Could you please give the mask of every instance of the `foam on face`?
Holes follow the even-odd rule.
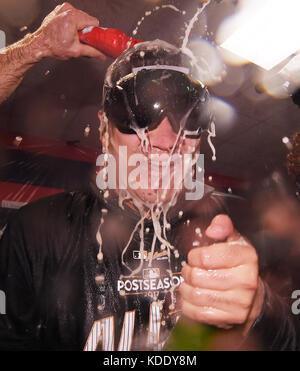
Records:
[[[145,218],[150,217],[153,224],[154,232],[152,240],[149,267],[152,267],[152,260],[157,242],[167,251],[169,269],[167,269],[172,284],[169,290],[172,302],[171,307],[174,306],[175,295],[174,292],[177,287],[173,283],[173,275],[171,267],[171,254],[174,254],[175,260],[180,257],[179,253],[168,240],[167,233],[171,226],[167,219],[167,215],[170,208],[176,204],[181,189],[174,189],[170,202],[162,202],[166,197],[168,186],[163,192],[160,200],[158,190],[156,190],[156,202],[152,203],[148,201],[139,199],[135,194],[131,194],[129,190],[120,190],[119,195],[119,206],[123,208],[123,204],[125,200],[130,200],[139,212],[140,218],[134,228],[126,245],[123,250],[121,259],[122,263],[130,272],[129,277],[134,276],[141,272],[143,265],[143,258],[136,269],[132,269],[125,261],[125,256],[132,241],[135,234],[139,229],[140,245],[140,256],[144,256],[144,231],[145,227],[144,224]],[[180,127],[170,153],[167,164],[169,165],[173,154],[176,153],[180,154],[187,135],[191,135],[191,131],[185,130],[185,126],[188,118],[193,108],[193,106],[181,120]],[[134,121],[131,127],[133,129],[140,140],[140,144],[143,152],[149,154],[151,146],[147,133],[147,128],[139,128]],[[100,248],[98,255],[98,261],[103,260],[102,247],[102,241],[100,229],[104,222],[104,218],[102,217],[99,229],[97,234],[97,238]],[[104,123],[106,127],[105,134],[105,138],[106,148],[104,148],[104,153],[109,153],[108,143],[110,142],[107,117],[104,116]],[[184,166],[185,172],[183,179],[185,178],[186,172],[190,172],[195,164],[196,160],[191,160],[188,164]],[[172,172],[170,182],[174,179],[174,172]],[[198,135],[198,131],[192,133]],[[192,151],[197,150],[193,146]]]
[[[167,235],[167,231],[172,227],[168,221],[167,214],[170,208],[176,204],[181,189],[178,190],[173,192],[171,200],[168,202],[163,202],[159,200],[158,193],[156,203],[152,204],[148,202],[144,202],[133,197],[132,200],[140,212],[140,216],[144,212],[146,207],[150,210],[154,231],[151,249],[151,256],[149,264],[150,268],[152,265],[152,258],[154,254],[156,243],[158,240],[160,242],[162,247],[167,250],[169,268],[167,271],[170,277],[170,282],[173,282],[173,274],[171,268],[171,251],[173,251],[175,258],[179,258],[179,253],[168,240]],[[186,137],[190,132],[184,129],[188,117],[193,108],[181,119],[180,127],[175,140],[168,159],[168,166],[173,155],[175,152],[176,147],[179,155],[180,153]],[[124,256],[138,227],[141,226],[140,233],[140,253],[142,257],[144,254],[144,222],[145,216],[142,216],[131,235],[122,255],[122,263],[126,264],[124,260]],[[141,141],[141,147],[145,141],[144,136],[148,137],[144,128],[141,136],[141,129],[137,128],[133,128]],[[138,274],[141,270],[143,266],[143,262],[141,259],[141,262],[137,269],[132,270],[127,266],[131,272],[130,276]],[[185,171],[191,171],[197,160],[191,160],[188,165],[184,167]],[[172,303],[174,302],[175,296],[174,292],[176,287],[173,283],[169,291],[171,295]],[[161,197],[162,201],[165,199],[168,188],[167,186]],[[149,145],[143,147],[143,151],[148,152]],[[172,172],[172,177],[169,181],[174,180],[174,172]],[[180,137],[181,140],[178,146],[178,144]],[[192,148],[195,152],[195,147]],[[148,138],[147,139],[147,143],[149,143]],[[161,218],[162,220],[162,226],[161,223]]]
[[[171,267],[171,254],[174,254],[175,259],[179,258],[180,254],[168,240],[167,232],[171,227],[167,217],[168,212],[176,203],[181,190],[180,189],[174,190],[170,201],[165,202],[168,187],[166,187],[159,200],[159,193],[156,189],[156,200],[154,203],[149,201],[140,199],[136,194],[132,194],[129,190],[121,190],[118,192],[119,202],[119,207],[123,209],[125,201],[131,201],[139,213],[140,218],[136,224],[122,252],[121,260],[123,265],[130,271],[129,277],[133,276],[142,271],[144,259],[140,259],[140,263],[136,269],[132,269],[125,261],[125,255],[135,235],[139,229],[140,245],[140,256],[144,257],[144,234],[149,232],[149,228],[145,228],[145,219],[151,218],[154,230],[151,246],[151,252],[149,262],[151,268],[156,246],[160,245],[162,249],[167,251],[169,267],[167,271],[171,279],[172,284],[169,290],[171,294],[171,304],[169,308],[171,310],[175,309],[174,303],[175,299],[174,291],[176,287],[173,281],[173,275]],[[190,111],[182,118],[175,142],[170,153],[168,161],[168,166],[177,147],[176,153],[180,154],[183,145],[187,136],[195,135],[199,134],[198,130],[192,131],[185,129],[186,122],[194,106]],[[187,26],[181,49],[186,54],[191,58],[193,67],[200,68],[197,64],[197,60],[187,45],[192,28],[202,12],[211,1],[210,0],[198,10]],[[147,134],[148,132],[147,128],[139,128],[133,118],[131,127],[140,140],[140,144],[143,154],[150,154],[152,147]],[[161,8],[169,8],[177,12],[186,13],[171,5],[162,5],[161,7],[157,6],[153,11],[147,11],[144,16],[139,22],[132,34],[136,34],[144,19]],[[99,244],[98,260],[103,261],[101,229],[106,213],[102,213],[100,224],[96,237]],[[213,153],[213,161],[216,157],[216,152],[211,140],[216,136],[215,129],[215,125],[212,121],[208,134],[208,142]],[[104,152],[109,153],[108,143],[110,143],[108,124],[108,119],[104,113],[103,120],[105,127],[105,145]],[[192,171],[197,160],[189,161],[188,166],[184,166],[185,171]],[[106,83],[112,87],[111,75],[107,75]],[[200,228],[196,228],[195,232],[200,239],[202,235]],[[129,115],[131,111],[125,93],[124,95]],[[120,84],[126,77],[120,80],[117,84],[121,92],[123,90]],[[178,217],[182,219],[183,211],[179,211]],[[145,52],[141,51],[139,57],[144,58]],[[192,244],[198,247],[199,243],[197,240]],[[138,97],[135,95],[136,104],[138,104]],[[195,153],[196,147],[189,150]],[[174,172],[172,172],[172,178],[170,181],[174,179]],[[190,223],[189,219],[186,223],[188,227]],[[187,263],[182,261],[181,265],[183,266]],[[154,301],[158,298],[153,297]]]

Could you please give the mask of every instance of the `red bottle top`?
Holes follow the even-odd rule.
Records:
[[[132,47],[136,44],[143,41],[137,40],[127,36],[124,32],[116,29],[96,27],[88,27],[78,32],[80,41],[81,41],[97,49],[105,54],[114,58],[116,58],[125,50]]]

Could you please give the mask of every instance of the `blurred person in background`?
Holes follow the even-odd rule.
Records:
[[[260,258],[262,265],[268,265],[268,272],[266,276],[272,287],[286,297],[290,297],[292,291],[300,287],[300,276],[299,272],[300,262],[300,206],[299,202],[300,180],[300,132],[296,132],[293,136],[292,144],[292,148],[287,156],[287,168],[290,179],[288,179],[278,172],[274,172],[270,178],[264,180],[256,192],[253,203],[255,208],[255,212],[259,217],[261,227],[264,232],[264,238],[268,238],[271,248],[263,250]]]

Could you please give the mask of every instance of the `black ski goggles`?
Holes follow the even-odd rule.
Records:
[[[155,129],[165,117],[168,117],[173,129],[177,134],[181,128],[181,134],[187,137],[199,137],[202,131],[207,129],[212,120],[212,116],[208,108],[209,96],[208,89],[200,83],[191,79],[187,74],[176,70],[159,69],[142,69],[128,75],[121,79],[112,87],[105,85],[103,94],[104,102],[103,107],[107,117],[122,133],[131,134],[136,133],[136,129],[146,129],[150,131]]]

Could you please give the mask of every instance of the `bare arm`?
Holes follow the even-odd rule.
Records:
[[[105,59],[104,55],[95,49],[89,46],[80,43],[77,32],[87,26],[98,26],[98,20],[84,12],[76,9],[67,2],[58,6],[46,17],[38,30],[31,34],[26,35],[23,39],[12,45],[0,50],[0,104],[9,97],[21,82],[28,70],[36,63],[46,57],[53,57],[59,59],[66,60],[73,57],[87,56]]]
[[[33,43],[33,39],[32,35],[27,35],[23,39],[16,43],[0,50],[0,104],[11,95],[21,82],[26,72],[37,62],[43,57],[38,55],[38,53],[32,53]]]

